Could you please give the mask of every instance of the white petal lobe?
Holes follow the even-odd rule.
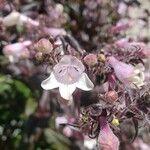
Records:
[[[53,73],[51,73],[51,75],[45,80],[41,83],[41,87],[46,90],[54,89],[55,88],[59,87],[59,84],[55,78]]]
[[[63,85],[62,83],[60,87],[59,85],[59,90],[61,97],[67,100],[72,100],[73,99],[72,94],[75,90],[76,88],[75,84],[69,85]]]
[[[78,88],[83,90],[86,91],[92,90],[94,87],[94,85],[87,75],[86,73],[83,73],[79,81],[78,80],[78,84],[77,82],[76,84]]]

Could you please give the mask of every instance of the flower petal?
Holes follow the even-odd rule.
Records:
[[[134,71],[135,76],[136,75],[140,73],[140,70],[136,68]]]
[[[76,84],[66,85],[62,84],[59,86],[59,90],[61,97],[67,100],[72,100],[73,99],[72,94],[75,90],[76,89],[76,85],[75,87]]]
[[[119,147],[120,143],[118,138],[113,132],[109,125],[109,124],[106,119],[107,118],[102,118],[104,117],[100,118],[100,131],[98,139],[100,146],[104,148],[106,150],[119,150]]]
[[[53,73],[51,73],[51,74],[46,80],[42,81],[41,86],[43,89],[48,90],[53,89],[59,87],[59,84],[55,78]]]
[[[81,61],[76,58],[76,57],[70,55],[66,55],[62,57],[58,64],[55,65],[53,69],[53,72],[57,81],[63,84],[73,84],[77,82],[81,76],[85,68],[84,67],[84,66]]]
[[[76,82],[76,87],[83,90],[88,91],[93,89],[94,87],[94,85],[87,75],[86,73],[83,73],[81,77],[77,83]]]

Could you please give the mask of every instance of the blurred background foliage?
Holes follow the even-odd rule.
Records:
[[[1,99],[0,112],[1,115],[0,120],[0,145],[1,149],[8,150],[13,149],[17,150],[24,149],[31,149],[42,150],[53,149],[51,150],[59,149],[63,149],[68,150],[71,143],[71,141],[63,135],[57,131],[54,127],[55,126],[53,121],[52,120],[50,126],[53,126],[53,128],[45,128],[44,131],[40,128],[42,125],[44,120],[38,118],[33,115],[31,115],[35,110],[37,106],[37,102],[35,98],[37,94],[32,91],[25,83],[19,80],[15,79],[9,75],[0,74],[0,101]]]

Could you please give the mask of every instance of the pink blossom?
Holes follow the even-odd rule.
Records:
[[[119,146],[120,144],[119,140],[115,134],[113,132],[110,127],[108,122],[107,122],[106,118],[102,117],[100,119],[100,131],[98,139],[100,147],[103,147],[104,149],[105,150],[119,150]]]
[[[132,24],[128,21],[126,20],[120,20],[116,25],[111,28],[111,32],[114,33],[118,33],[122,31],[124,31],[130,27],[131,25]]]
[[[124,62],[119,61],[114,57],[112,56],[108,58],[108,62],[112,67],[114,70],[116,77],[123,83],[127,86],[134,87],[134,85],[135,85],[139,87],[143,85],[144,83],[143,84],[144,78],[144,73],[142,72],[143,71],[129,64],[124,63]]]
[[[31,45],[31,41],[23,41],[25,42],[20,42],[7,45],[3,48],[3,53],[7,56],[8,56],[10,60],[11,58],[10,62],[11,60],[14,61],[14,59],[23,58],[28,58],[30,54],[29,55],[29,51],[27,47]]]
[[[96,64],[97,62],[97,56],[96,55],[91,53],[92,54],[89,54],[84,57],[84,61],[88,66],[92,66]]]

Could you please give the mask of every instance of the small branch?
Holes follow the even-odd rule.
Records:
[[[41,108],[45,108],[46,105],[46,107],[50,105],[47,105],[48,101],[49,101],[48,96],[49,98],[49,91],[43,90],[43,93],[39,102],[39,107]]]

